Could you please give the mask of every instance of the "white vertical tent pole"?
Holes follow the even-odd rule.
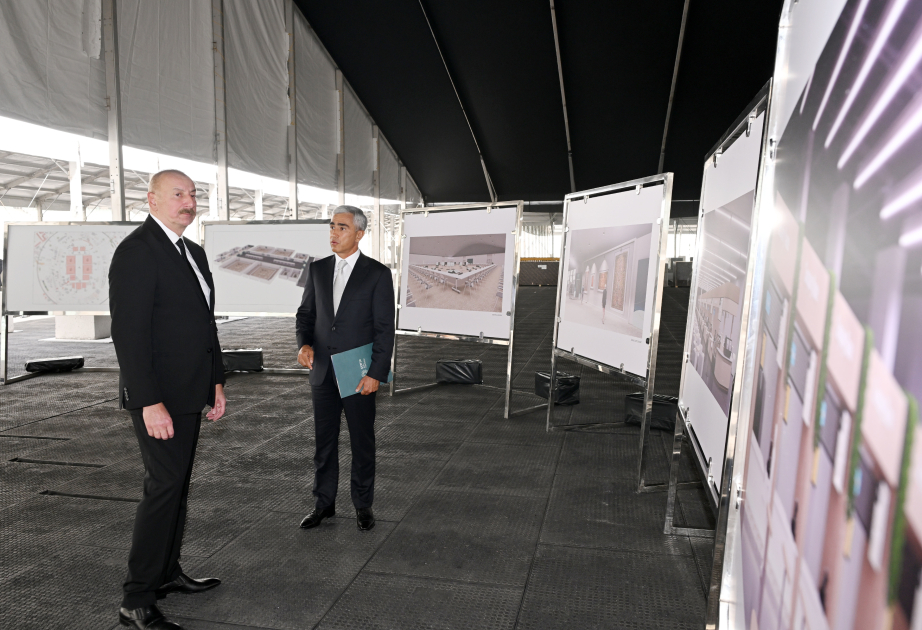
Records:
[[[373,255],[379,262],[383,262],[384,258],[383,252],[384,234],[384,221],[381,213],[380,194],[380,144],[379,129],[377,125],[373,125],[372,129],[373,139],[373,145],[374,167],[373,175],[374,201],[374,214],[375,228],[373,244]]]
[[[255,220],[259,221],[263,220],[264,216],[263,209],[263,190],[255,190],[254,193],[254,202]]]
[[[226,95],[224,41],[224,21],[223,0],[212,0],[213,41],[214,83],[215,111],[215,158],[217,169],[216,185],[214,199],[216,210],[210,210],[210,215],[216,215],[219,220],[229,220],[228,152],[228,148],[226,128]]]
[[[82,190],[81,169],[79,161],[71,161],[69,164],[69,169],[68,173],[69,177],[70,212],[73,220],[85,220],[84,209],[82,197]]]
[[[337,171],[337,179],[338,205],[345,205],[345,166],[344,117],[344,84],[342,71],[337,68],[335,72],[335,85],[337,94],[338,108],[337,132],[338,136]]]
[[[289,48],[288,53],[288,76],[289,124],[287,129],[288,133],[288,154],[289,206],[291,219],[297,220],[299,216],[298,203],[297,178],[298,166],[297,167],[296,90],[295,48],[294,7],[294,0],[286,0],[285,13],[286,29],[288,33]]]
[[[399,184],[400,188],[399,195],[400,208],[402,210],[406,209],[406,194],[407,172],[406,167],[401,164],[399,168]]]
[[[106,83],[106,94],[108,114],[108,133],[111,211],[113,221],[124,221],[126,216],[124,197],[123,161],[122,148],[122,127],[120,105],[120,83],[116,0],[103,0],[102,5],[103,20],[102,18]]]

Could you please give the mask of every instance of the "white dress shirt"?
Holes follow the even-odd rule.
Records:
[[[333,279],[335,283],[336,275],[336,268],[340,260],[346,260],[346,265],[342,269],[344,285],[348,283],[348,281],[360,255],[360,250],[358,250],[351,255],[343,259],[338,254],[334,254],[335,259]]]
[[[210,305],[210,295],[211,291],[193,257],[189,253],[186,257],[196,275],[204,295],[206,303]],[[182,256],[182,251],[177,244],[181,237],[171,230],[155,216],[152,214],[150,215],[163,230],[166,235],[174,245],[178,253]],[[187,251],[188,246],[184,245]]]

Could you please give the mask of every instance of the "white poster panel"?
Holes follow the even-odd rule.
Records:
[[[712,159],[705,162],[702,211],[698,229],[699,243],[694,292],[689,301],[688,360],[679,394],[680,406],[689,409],[688,419],[702,451],[705,465],[710,459],[715,486],[720,488],[733,384],[737,370],[742,298],[745,289],[751,228],[765,114],[761,113],[753,122],[749,136],[742,135],[723,151],[715,165]]]
[[[112,257],[119,243],[141,224],[137,223],[120,223],[112,224],[90,223],[69,224],[39,223],[18,224],[11,223],[7,225],[4,266],[4,306],[6,312],[29,311],[67,311],[108,312],[108,272]]]
[[[518,206],[495,208],[404,214],[404,238],[402,247],[400,301],[397,329],[503,339],[509,339],[513,296],[518,222]]]
[[[215,311],[222,313],[253,313],[294,314],[300,304],[309,266],[315,261],[332,255],[329,242],[329,223],[325,221],[237,222],[204,224],[204,245],[215,286]]]
[[[557,342],[557,348],[618,368],[623,365],[626,371],[642,376],[646,374],[652,328],[661,221],[663,210],[663,184],[643,187],[638,193],[635,189],[569,201],[567,209],[564,271]]]

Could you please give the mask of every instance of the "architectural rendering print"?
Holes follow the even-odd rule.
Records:
[[[54,304],[104,304],[108,302],[108,268],[116,247],[127,234],[123,231],[112,231],[56,230],[35,232],[34,241],[34,258],[35,282],[33,286],[33,298],[37,303]]]
[[[571,230],[567,253],[566,288],[566,302],[562,309],[562,316],[565,321],[628,335],[637,338],[642,336],[648,278],[650,249],[653,224],[646,223],[614,227]]]
[[[487,234],[483,235],[460,235],[429,237],[408,237],[409,250],[406,307],[418,307],[498,313],[502,311],[504,286],[504,262],[506,247],[506,234]]]
[[[691,334],[690,361],[725,414],[729,414],[731,388],[737,365],[737,352],[740,328],[740,302],[745,283],[754,192],[750,191],[719,208],[706,213],[699,228],[699,238],[703,240],[696,287],[695,312]]]
[[[307,269],[316,257],[297,252],[289,248],[260,245],[246,245],[228,250],[218,255],[215,260],[220,270],[265,283],[271,283],[278,279],[294,282],[298,287],[303,287],[307,279]]]

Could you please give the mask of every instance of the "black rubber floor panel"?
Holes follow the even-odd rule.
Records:
[[[710,540],[663,535],[666,493],[635,494],[640,431],[623,423],[624,395],[639,390],[636,384],[561,360],[559,369],[582,376],[579,405],[554,408],[555,431],[546,431],[547,409],[503,419],[508,347],[400,336],[397,388],[433,383],[438,358],[482,359],[485,386],[440,386],[391,397],[382,391],[377,398],[375,511],[378,525],[370,532],[358,531],[350,493],[351,457],[347,424],[341,424],[337,514],[310,531],[297,526],[312,506],[314,429],[310,387],[304,375],[234,374],[227,379],[228,413],[218,423],[203,421],[193,474],[181,564],[189,575],[221,577],[221,587],[193,597],[171,596],[160,607],[187,630],[327,629],[700,628],[714,550]],[[39,377],[0,388],[0,628],[114,630],[143,471],[130,418],[116,407],[117,374],[81,373]],[[513,411],[542,403],[532,392],[535,371],[550,369],[555,288],[528,287],[519,291],[513,351]],[[284,318],[246,318],[218,326],[223,347],[263,347],[266,366],[295,367],[293,320]],[[655,391],[675,395],[678,390],[688,290],[668,290],[664,296]],[[12,352],[15,359],[83,353],[90,365],[116,366],[112,344],[62,344],[40,341],[53,335],[53,319],[19,323]],[[715,520],[701,485],[679,491],[676,524],[712,528]],[[651,431],[644,450],[647,483],[663,482],[668,475],[672,433]],[[699,481],[690,457],[682,457],[680,480]]]
[[[686,556],[670,557],[666,562],[661,556],[626,552],[541,545],[538,550],[519,618],[518,628],[539,630],[580,629],[697,629],[703,627],[705,602],[699,590],[690,587],[698,577],[693,559]]]

